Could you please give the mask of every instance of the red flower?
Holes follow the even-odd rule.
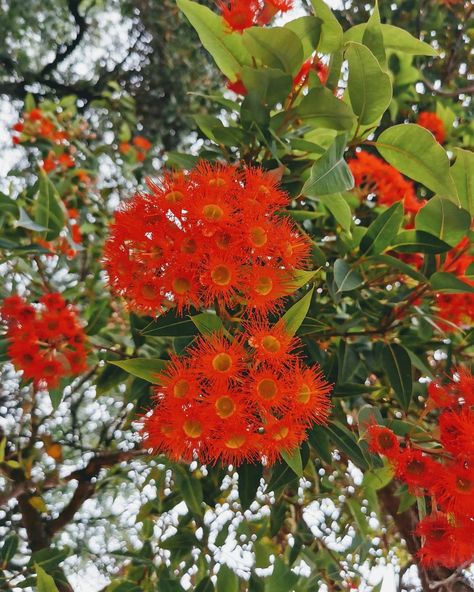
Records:
[[[427,566],[443,565],[451,569],[454,569],[472,560],[474,553],[474,549],[472,542],[474,539],[474,524],[470,522],[463,522],[456,524],[452,517],[438,512],[426,517],[418,524],[416,532],[418,536],[422,538],[423,543],[419,553],[422,563]]]
[[[259,10],[259,4],[258,0],[223,0],[218,3],[218,7],[221,11],[222,16],[231,30],[241,32],[247,28],[251,27],[256,24]]]
[[[60,166],[64,168],[70,168],[74,167],[75,163],[73,158],[68,154],[66,153],[62,153],[57,157],[57,161]]]
[[[406,482],[410,490],[415,492],[421,488],[427,489],[431,487],[442,469],[442,465],[434,461],[421,451],[408,448],[399,452],[401,453],[395,457],[395,462],[396,476]]]
[[[374,425],[369,426],[366,432],[366,437],[369,443],[369,447],[372,452],[385,455],[391,460],[395,461],[400,453],[399,443],[397,438],[393,431],[386,427],[374,424]]]
[[[421,208],[424,202],[418,200],[412,183],[404,178],[396,169],[379,158],[366,152],[358,151],[354,158],[348,161],[349,166],[354,176],[355,182],[361,196],[364,199],[371,195],[375,196],[379,204],[390,206],[396,202],[403,201],[406,213],[414,214]]]
[[[444,123],[435,113],[429,112],[421,112],[418,117],[417,124],[427,129],[432,132],[436,139],[440,144],[444,143],[446,137],[446,133]]]
[[[255,358],[278,366],[291,360],[293,350],[300,344],[299,340],[287,334],[283,321],[271,327],[266,320],[260,319],[253,319],[246,323],[246,341],[253,349]]]
[[[438,502],[443,509],[448,512],[452,512],[464,517],[474,518],[474,468],[463,461],[447,464],[443,471],[437,470],[434,476],[434,481],[432,490],[435,494]]]
[[[194,342],[191,350],[193,356],[196,369],[203,374],[205,378],[214,384],[219,385],[238,382],[242,371],[244,367],[244,362],[246,355],[241,343],[235,339],[230,343],[222,334],[215,333],[209,336],[200,338]]]
[[[136,147],[141,149],[145,151],[146,152],[150,150],[152,146],[151,142],[149,140],[142,136],[138,135],[133,139],[133,143]]]
[[[42,165],[43,169],[47,172],[50,172],[56,168],[56,164],[54,160],[50,158],[45,158]]]
[[[451,410],[445,411],[439,416],[440,436],[440,440],[444,448],[454,455],[466,458],[470,457],[474,458],[474,411],[467,407],[463,407],[458,411]]]
[[[85,336],[73,309],[69,307],[59,294],[46,294],[40,300],[40,307],[36,309],[17,296],[6,298],[0,310],[1,315],[7,323],[8,354],[15,366],[22,371],[25,379],[32,380],[38,388],[55,387],[63,376],[72,376],[87,369],[86,362]]]
[[[131,144],[128,142],[122,142],[120,143],[119,144],[119,152],[124,155],[127,155],[130,151],[132,148]]]

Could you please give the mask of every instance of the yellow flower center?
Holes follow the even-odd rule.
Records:
[[[224,286],[229,284],[232,278],[232,274],[229,268],[225,265],[221,264],[213,268],[211,272],[211,278],[214,283],[220,286]]]
[[[273,439],[277,441],[280,441],[284,439],[288,436],[289,432],[289,428],[283,425],[280,429],[273,434]]]
[[[202,425],[200,421],[194,420],[186,420],[183,425],[183,430],[188,437],[193,438],[198,438],[202,433]]]
[[[226,183],[225,179],[224,179],[220,177],[216,177],[214,178],[209,180],[209,185],[212,186],[221,187],[225,185]]]
[[[246,437],[243,435],[235,435],[228,439],[225,443],[226,447],[230,448],[231,449],[237,449],[241,447],[246,441]]]
[[[230,355],[223,352],[218,354],[213,358],[212,362],[212,366],[216,371],[224,373],[229,371],[232,366],[232,359]]]
[[[202,209],[202,213],[205,219],[210,222],[217,222],[223,217],[224,213],[223,209],[219,205],[215,204],[207,204]]]
[[[250,229],[250,239],[252,243],[255,247],[260,247],[264,246],[267,242],[267,234],[264,228],[260,227],[254,227]]]
[[[174,204],[179,202],[183,200],[184,196],[182,192],[178,191],[172,191],[168,193],[167,193],[164,198],[167,202]]]
[[[262,340],[261,342],[263,349],[270,353],[277,353],[281,348],[281,344],[279,340],[273,336],[271,335],[266,335]]]
[[[257,392],[259,396],[266,400],[270,400],[276,397],[278,391],[278,387],[276,383],[272,378],[266,378],[259,381],[257,385]]]
[[[154,300],[157,296],[157,292],[154,286],[150,284],[144,284],[141,289],[142,296],[146,299],[149,300]]]
[[[173,281],[172,286],[175,293],[180,295],[184,294],[189,291],[189,290],[191,286],[190,281],[185,278],[177,278]]]
[[[185,379],[179,379],[175,384],[173,388],[173,393],[176,398],[183,398],[188,394],[190,387],[190,383]]]
[[[297,395],[297,400],[299,403],[306,404],[310,400],[311,394],[311,390],[307,384],[303,384],[300,388]]]
[[[273,286],[273,282],[271,278],[269,277],[261,276],[263,277],[258,278],[258,280],[255,287],[255,291],[259,294],[263,296],[265,296],[269,294],[272,290]]]
[[[224,419],[229,417],[234,414],[235,409],[235,405],[233,400],[228,396],[222,396],[215,402],[216,412],[218,416]]]

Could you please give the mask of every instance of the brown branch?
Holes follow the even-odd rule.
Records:
[[[463,87],[459,87],[458,89],[450,90],[443,89],[435,87],[431,82],[426,79],[423,79],[422,82],[430,91],[441,96],[450,97],[456,97],[461,94],[465,94],[469,95],[474,94],[474,85]]]
[[[68,0],[68,7],[71,14],[77,27],[77,33],[75,38],[68,44],[60,45],[53,61],[45,65],[39,74],[39,79],[44,79],[63,61],[72,53],[81,42],[88,27],[85,17],[79,13],[80,0]]]

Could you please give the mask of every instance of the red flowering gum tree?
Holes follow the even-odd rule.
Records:
[[[4,361],[0,450],[4,542],[0,550],[0,583],[6,589],[75,590],[75,579],[101,571],[106,591],[290,592],[382,589],[380,566],[387,567],[384,586],[401,589],[474,590],[468,571],[474,560],[474,380],[473,376],[474,260],[472,237],[474,157],[467,87],[436,94],[421,73],[456,48],[426,43],[420,22],[417,36],[384,21],[375,5],[367,22],[346,26],[361,13],[335,15],[322,0],[311,0],[311,10],[294,13],[291,0],[224,0],[206,5],[195,0],[177,0],[177,4],[222,74],[222,93],[207,98],[219,115],[198,113],[194,118],[199,139],[189,151],[157,154],[147,134],[122,122],[113,141],[101,142],[88,122],[75,111],[74,98],[36,104],[28,96],[22,117],[12,125],[12,144],[30,158],[23,185],[2,196],[3,297],[0,310]],[[451,19],[457,13],[450,2],[437,9]]]

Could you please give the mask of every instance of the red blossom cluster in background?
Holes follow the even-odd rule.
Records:
[[[427,129],[432,132],[436,139],[440,144],[443,144],[446,138],[446,132],[444,123],[435,113],[431,112],[421,112],[418,117],[417,124]]]
[[[143,427],[147,445],[175,459],[191,460],[197,458],[203,463],[214,463],[220,460],[225,464],[237,465],[244,461],[273,463],[280,458],[282,451],[291,452],[306,439],[306,429],[314,423],[326,423],[330,411],[329,393],[332,387],[323,379],[318,366],[305,367],[295,349],[302,345],[299,339],[288,335],[282,321],[272,327],[264,320],[248,322],[245,334],[240,334],[231,341],[221,333],[199,338],[188,351],[188,356],[174,359],[159,377],[162,386],[156,389],[156,407],[151,415],[145,418]]]
[[[243,30],[256,25],[262,26],[268,24],[273,17],[279,12],[285,13],[293,8],[293,0],[220,0],[217,4],[230,30],[242,32]]]
[[[404,209],[407,214],[416,214],[418,211],[426,202],[417,199],[415,189],[412,182],[404,178],[402,174],[393,167],[375,155],[362,151],[357,151],[354,158],[348,160],[348,164],[354,177],[356,188],[358,189],[362,199],[366,199],[369,195],[374,194],[378,204],[389,206],[403,200]]]
[[[6,337],[9,343],[7,352],[15,367],[22,371],[25,379],[32,380],[37,388],[56,387],[62,377],[78,375],[87,369],[86,358],[86,337],[73,308],[69,307],[59,293],[50,293],[41,297],[39,307],[33,306],[17,295],[6,298],[0,308],[0,314],[7,327]]]
[[[462,292],[460,293],[436,293],[437,316],[449,322],[450,323],[440,323],[441,327],[447,332],[451,332],[456,330],[453,324],[457,326],[470,326],[474,320],[474,293]],[[456,275],[459,279],[474,287],[474,281],[467,274],[474,275],[474,257],[468,251],[470,245],[469,240],[466,236],[458,245],[447,254],[443,267],[443,271],[450,272]]]
[[[152,146],[151,142],[147,139],[140,135],[138,135],[133,138],[132,142],[119,142],[119,152],[125,156],[129,159],[134,161],[143,162]]]
[[[235,166],[203,162],[189,173],[180,172],[165,175],[160,186],[148,181],[151,193],[136,195],[117,212],[104,251],[105,266],[113,289],[125,298],[131,309],[140,313],[158,314],[175,305],[180,312],[191,307],[212,306],[217,302],[221,307],[243,306],[263,314],[277,309],[283,298],[295,290],[295,270],[308,264],[311,243],[287,216],[278,216],[276,211],[288,204],[290,198],[279,189],[273,177],[261,169],[246,167],[240,172]]]
[[[383,426],[373,425],[367,431],[370,449],[386,456],[395,470],[396,476],[407,484],[411,495],[428,498],[430,514],[421,520],[417,528],[417,534],[423,539],[420,554],[423,563],[427,565],[439,564],[452,568],[472,562],[474,554],[474,378],[467,370],[459,370],[453,379],[446,384],[430,382],[427,412],[437,409],[439,429],[433,435],[434,447],[423,449],[408,441],[401,445],[393,431]]]

